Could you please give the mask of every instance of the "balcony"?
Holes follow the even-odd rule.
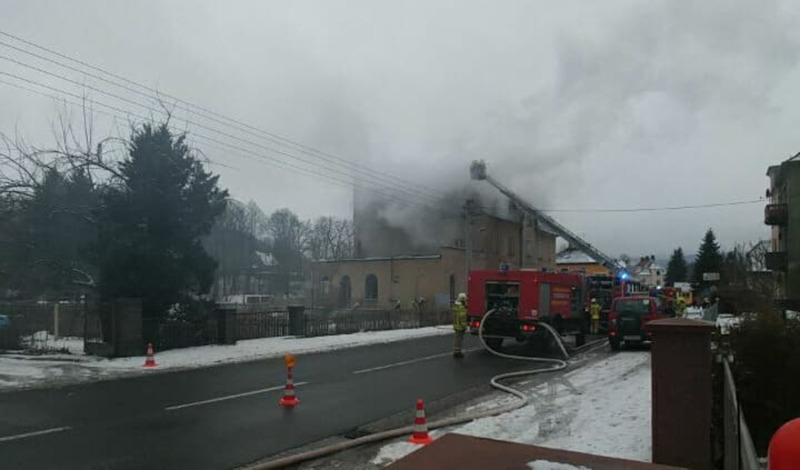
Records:
[[[783,251],[778,252],[769,252],[765,254],[765,265],[768,270],[777,271],[786,271],[788,264],[788,257],[787,252]]]
[[[788,208],[787,204],[783,203],[781,204],[769,204],[765,206],[764,220],[767,225],[786,226],[788,219]]]

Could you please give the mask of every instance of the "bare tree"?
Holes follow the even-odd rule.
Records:
[[[353,221],[327,216],[317,218],[311,225],[309,236],[309,252],[312,259],[319,260],[338,260],[352,257],[353,253],[354,236]]]
[[[109,182],[118,176],[113,160],[118,149],[124,149],[123,140],[111,137],[96,141],[91,109],[84,105],[77,128],[73,124],[76,120],[64,109],[60,110],[51,126],[55,143],[51,148],[41,148],[27,143],[18,133],[13,136],[0,133],[0,199],[5,222],[0,229],[0,242],[3,253],[0,257],[0,274],[6,273],[6,281],[16,285],[38,286],[42,291],[67,283],[95,287],[95,279],[85,250],[91,242],[96,226],[95,214],[99,200],[96,196],[97,181]]]

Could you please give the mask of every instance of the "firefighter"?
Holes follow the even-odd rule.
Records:
[[[465,334],[468,326],[467,309],[467,295],[461,292],[457,297],[452,308],[453,314],[453,326],[455,333],[453,358],[459,358],[463,357],[462,348]]]
[[[681,318],[685,316],[687,307],[685,299],[681,296],[679,296],[676,302],[676,306],[675,310],[677,318]]]
[[[590,315],[591,321],[590,334],[597,334],[599,331],[599,327],[601,307],[595,298],[592,298],[590,308]]]

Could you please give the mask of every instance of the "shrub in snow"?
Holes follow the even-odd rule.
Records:
[[[756,315],[746,315],[737,328],[732,328],[729,340],[735,358],[732,369],[735,378],[739,401],[760,455],[765,455],[770,437],[784,423],[800,415],[800,347],[800,320],[795,316],[788,315],[785,319],[778,313],[769,312]]]

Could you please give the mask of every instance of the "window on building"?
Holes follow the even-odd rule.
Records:
[[[507,252],[508,256],[515,256],[515,252],[516,240],[514,236],[509,236],[507,240]]]
[[[368,274],[365,279],[365,300],[378,300],[378,281],[377,277],[373,274]]]
[[[321,279],[320,286],[320,288],[322,295],[328,295],[330,291],[330,282],[329,278],[326,276]]]
[[[455,300],[456,298],[456,288],[455,277],[452,273],[449,277],[449,293],[451,305]]]

